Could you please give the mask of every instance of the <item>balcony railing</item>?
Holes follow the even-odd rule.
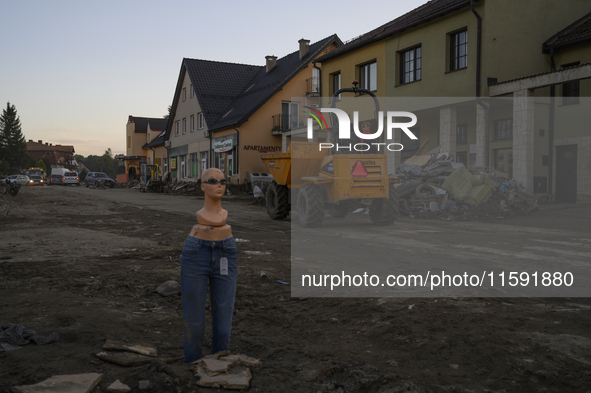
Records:
[[[303,120],[297,115],[280,114],[272,115],[273,121],[273,126],[272,131],[273,135],[281,134],[283,132],[303,127],[304,125]]]
[[[319,77],[315,76],[312,77],[307,79],[306,78],[307,88],[307,93],[305,93],[309,96],[319,96],[320,94],[320,82]]]

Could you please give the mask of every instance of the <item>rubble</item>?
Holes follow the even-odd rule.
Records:
[[[84,374],[62,375],[54,376],[34,385],[15,386],[11,390],[16,393],[31,393],[35,392],[56,393],[66,392],[77,393],[89,393],[98,385],[104,374],[92,373],[88,373]]]
[[[226,351],[208,355],[193,363],[192,369],[198,379],[197,385],[206,387],[210,387],[230,389],[248,389],[252,374],[249,367],[256,367],[260,365],[260,360],[241,354],[232,354]]]
[[[396,186],[400,200],[401,213],[413,218],[437,218],[445,220],[457,220],[492,219],[502,218],[519,214],[527,214],[537,209],[537,203],[536,199],[522,191],[516,181],[509,178],[508,174],[498,170],[469,172],[463,164],[455,162],[449,153],[439,153],[439,148],[435,148],[432,152],[411,157],[397,168],[397,175],[399,182]]]

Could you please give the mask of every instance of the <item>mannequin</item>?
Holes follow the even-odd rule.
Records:
[[[223,174],[219,169],[211,168],[203,172],[201,187],[205,194],[205,198],[204,207],[196,213],[197,224],[193,226],[190,236],[205,240],[214,241],[218,241],[232,236],[231,227],[226,224],[228,213],[221,207],[221,200],[225,192],[226,187],[218,183],[214,185],[202,182],[208,179],[225,179]]]
[[[229,350],[231,326],[237,279],[237,250],[230,226],[226,224],[228,212],[222,208],[221,201],[226,189],[224,174],[219,169],[211,168],[204,171],[201,178],[201,188],[205,193],[204,207],[196,213],[197,223],[192,229],[183,248],[181,259],[181,292],[184,321],[184,348],[185,362],[192,362],[202,358],[205,324],[205,312],[208,284],[210,289],[212,316],[212,336],[211,353]]]

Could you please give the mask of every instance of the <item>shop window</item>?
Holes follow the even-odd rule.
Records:
[[[509,140],[513,138],[512,131],[512,118],[507,118],[505,119],[500,119],[495,121],[494,136],[494,140]]]
[[[467,124],[459,124],[461,125],[457,125],[456,132],[456,144],[459,145],[463,144],[467,144]]]

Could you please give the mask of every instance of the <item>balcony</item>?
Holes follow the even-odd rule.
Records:
[[[299,115],[277,114],[272,116],[273,122],[272,135],[279,135],[285,132],[304,127],[303,119],[300,119]]]
[[[312,77],[307,79],[306,80],[307,86],[306,95],[309,96],[314,96],[312,97],[320,96],[320,81],[319,77],[315,76]]]

